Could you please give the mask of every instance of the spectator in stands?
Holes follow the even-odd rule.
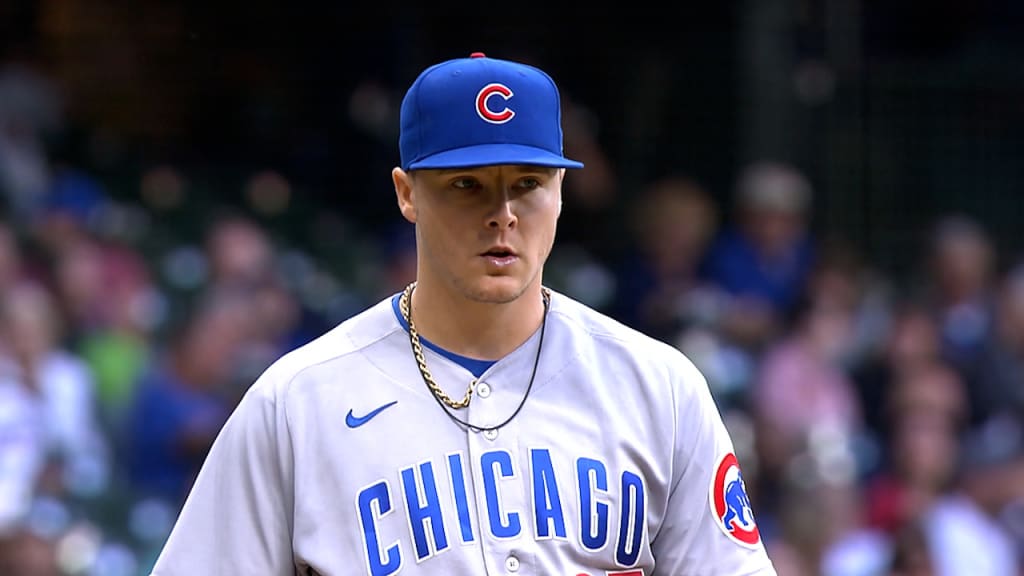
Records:
[[[205,241],[205,251],[208,258],[210,271],[209,284],[213,287],[229,287],[248,286],[261,283],[277,275],[274,246],[266,230],[253,220],[241,213],[229,213],[214,221],[207,230]]]
[[[937,222],[931,237],[928,258],[928,283],[923,295],[939,323],[943,355],[968,380],[975,379],[981,356],[992,335],[997,273],[994,242],[980,223],[966,216],[953,215],[942,218]]]
[[[734,219],[720,233],[710,250],[704,268],[707,278],[733,297],[730,306],[733,310],[724,328],[730,337],[750,348],[757,349],[777,334],[805,291],[807,279],[815,258],[815,247],[810,231],[810,207],[812,188],[806,177],[794,167],[779,162],[756,162],[744,168],[737,181]]]
[[[73,248],[83,241],[93,238],[96,224],[110,204],[109,192],[97,176],[83,169],[67,165],[54,171],[41,208],[27,223],[29,227],[27,231],[38,244],[42,256],[52,259],[59,258],[65,251]]]
[[[978,372],[978,379],[970,391],[974,422],[983,424],[1001,416],[1012,415],[1024,421],[1024,265],[1018,265],[1007,274],[1000,286],[996,305],[992,340],[986,348]]]
[[[807,454],[794,459],[791,469],[779,487],[778,506],[775,512],[775,528],[766,541],[770,553],[775,549],[784,551],[784,558],[796,568],[792,573],[819,576],[874,576],[878,573],[866,570],[870,567],[878,568],[885,564],[887,548],[884,541],[862,535],[863,517],[859,487],[854,478],[837,476],[829,467],[830,463]],[[850,569],[855,566],[862,568],[859,572]],[[779,576],[791,572],[779,570]]]
[[[886,391],[885,414],[891,434],[885,447],[885,464],[882,470],[869,478],[866,486],[868,521],[871,526],[891,535],[911,521],[922,516],[934,502],[954,487],[957,472],[960,436],[966,415],[964,383],[957,372],[940,360],[900,371]]]
[[[713,323],[716,312],[713,297],[704,297],[716,293],[699,274],[699,267],[718,226],[718,208],[708,191],[692,178],[673,176],[654,181],[636,200],[631,213],[631,239],[629,248],[616,270],[615,297],[609,312],[620,321],[659,339],[670,341],[681,331],[695,324]]]
[[[119,438],[123,437],[124,417],[133,400],[139,380],[149,362],[155,334],[165,318],[165,302],[141,254],[126,247],[108,246],[102,249],[94,242],[84,242],[57,262],[60,291],[64,296],[67,311],[78,312],[70,317],[79,320],[74,346],[94,375],[100,410],[109,433]]]
[[[887,469],[869,480],[866,491],[869,523],[896,539],[908,526],[918,523],[923,528],[931,563],[937,574],[969,574],[981,576],[1016,575],[1020,567],[1012,539],[969,484],[973,473],[970,454],[961,451],[964,430],[967,423],[966,384],[958,370],[941,360],[903,372],[890,389],[887,407],[893,433]]]
[[[977,379],[970,388],[973,424],[965,450],[965,483],[972,497],[1003,523],[1013,539],[1022,559],[1024,559],[1024,268],[1019,265],[1009,272],[1002,282],[997,303],[993,341],[984,353]]]
[[[880,353],[854,368],[854,375],[860,400],[865,409],[865,422],[872,441],[880,452],[891,444],[891,421],[884,407],[891,390],[902,376],[921,366],[929,366],[941,361],[941,347],[938,323],[925,304],[908,299],[896,305],[892,313],[892,318],[887,330],[881,339]],[[874,468],[877,463],[869,463],[869,468]]]
[[[215,293],[210,299],[189,310],[186,318],[169,333],[166,350],[160,352],[138,386],[138,392],[131,416],[131,441],[127,458],[129,477],[138,492],[178,503],[185,496],[209,448],[234,405],[237,394],[232,377],[237,367],[238,353],[244,338],[250,311],[249,301],[230,298]]]
[[[38,482],[46,463],[47,450],[45,432],[41,425],[43,418],[37,396],[22,383],[15,373],[6,371],[0,374],[0,455],[0,540],[5,541],[20,532],[35,496]]]
[[[841,361],[850,341],[852,312],[848,307],[821,302],[808,301],[797,315],[793,331],[767,349],[757,370],[751,391],[750,408],[757,422],[762,459],[767,476],[784,474],[785,467],[817,437],[835,438],[839,445],[850,446],[862,431],[863,422],[862,409],[852,380],[845,371]]]
[[[291,287],[299,280],[285,278],[279,266],[279,250],[267,229],[245,213],[231,211],[217,219],[207,228],[204,247],[209,265],[209,279],[201,289],[216,299],[228,298],[247,302],[249,323],[241,352],[249,372],[239,378],[244,381],[251,381],[276,358],[321,333],[325,326],[320,323],[320,319],[303,305]]]
[[[52,177],[52,168],[48,140],[66,129],[65,102],[57,82],[51,77],[31,58],[0,61],[0,194],[2,202],[18,223],[34,217],[46,200]]]
[[[110,447],[100,425],[96,410],[95,381],[85,361],[59,344],[63,321],[52,294],[44,285],[30,281],[23,281],[3,295],[0,313],[0,330],[3,340],[3,352],[0,358],[0,371],[18,381],[31,395],[38,406],[42,431],[45,439],[47,465],[41,482],[43,489],[60,497],[67,495],[88,497],[94,496],[108,484],[110,468]]]

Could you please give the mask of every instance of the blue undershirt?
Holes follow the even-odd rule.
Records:
[[[466,357],[444,349],[432,343],[420,335],[420,341],[422,345],[447,358],[463,367],[478,378],[497,361],[492,360],[482,360]],[[392,307],[395,315],[404,330],[408,332],[409,328],[408,324],[402,314],[399,305],[401,294],[396,294],[392,299]]]

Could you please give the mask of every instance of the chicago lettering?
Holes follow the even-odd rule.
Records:
[[[640,555],[646,517],[646,491],[642,477],[628,470],[613,474],[602,460],[579,457],[574,462],[575,478],[558,478],[549,449],[531,449],[527,470],[506,450],[496,450],[483,453],[473,468],[462,453],[449,454],[442,462],[427,461],[401,469],[393,486],[391,481],[382,479],[360,490],[356,499],[356,508],[363,534],[367,571],[374,576],[385,576],[398,573],[406,562],[422,563],[454,546],[473,543],[482,531],[497,539],[516,539],[527,535],[538,541],[553,539],[567,540],[571,537],[585,550],[597,552],[612,544],[616,563],[623,567],[634,566]],[[502,498],[519,490],[522,483],[521,474],[527,474],[528,509],[517,509]],[[469,481],[471,473],[478,482],[480,514],[476,518],[470,513],[469,499],[475,495]],[[382,532],[393,534],[403,520],[408,530],[408,539],[384,541]],[[572,500],[578,504],[575,518],[564,504]]]

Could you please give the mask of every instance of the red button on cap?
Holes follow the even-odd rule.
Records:
[[[471,53],[470,58],[484,58],[485,54],[482,52],[475,52]]]

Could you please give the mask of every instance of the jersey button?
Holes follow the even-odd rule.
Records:
[[[517,557],[511,554],[506,560],[505,564],[507,571],[512,572],[517,572],[520,567],[520,563]]]
[[[491,388],[488,383],[483,382],[479,382],[476,387],[476,391],[479,397],[486,398],[490,396],[491,392]]]
[[[498,437],[498,431],[493,429],[488,429],[483,432],[483,436],[488,440],[493,441]]]

